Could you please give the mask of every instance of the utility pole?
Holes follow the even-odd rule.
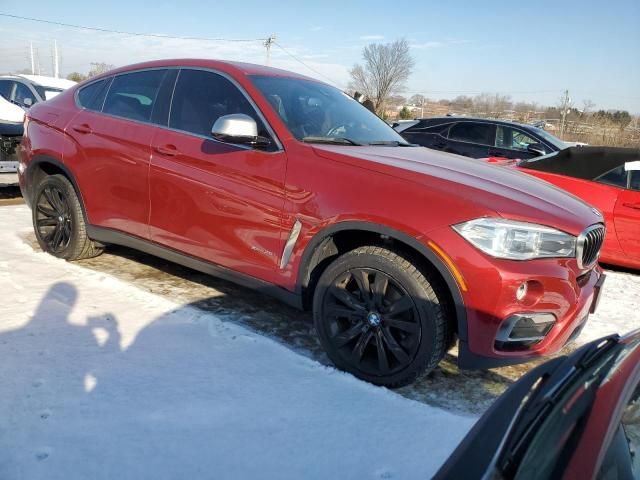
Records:
[[[31,40],[30,45],[30,53],[31,67],[31,71],[32,75],[35,75],[35,63],[34,56],[33,43]]]
[[[275,42],[276,38],[275,34],[272,34],[265,40],[264,45],[266,49],[266,65],[269,66],[270,64],[270,55],[271,47]]]
[[[54,76],[55,78],[59,78],[59,57],[58,53],[57,40],[54,40]]]
[[[564,95],[561,100],[561,128],[560,135],[561,139],[564,139],[565,124],[566,116],[570,107],[571,101],[568,90],[565,90]]]

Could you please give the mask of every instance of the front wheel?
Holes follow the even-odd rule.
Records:
[[[83,209],[73,186],[65,176],[57,174],[44,177],[35,189],[32,204],[32,218],[36,237],[41,249],[59,258],[70,260],[75,260],[97,256],[102,252],[103,248],[91,240],[87,235]]]
[[[444,307],[432,284],[422,271],[402,255],[382,247],[368,246],[358,248],[337,258],[322,274],[315,289],[313,306],[315,326],[321,342],[329,357],[337,367],[369,382],[393,388],[411,383],[419,375],[434,368],[444,356],[450,334]]]

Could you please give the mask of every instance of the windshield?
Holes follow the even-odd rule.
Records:
[[[342,143],[352,145],[376,144],[381,145],[407,145],[407,142],[382,120],[355,100],[336,88],[317,82],[299,79],[265,76],[251,76],[252,81],[269,102],[295,138],[302,141],[322,143]]]
[[[557,137],[540,128],[535,128],[537,134],[543,138],[549,143],[555,146],[560,149],[564,149],[570,146]]]

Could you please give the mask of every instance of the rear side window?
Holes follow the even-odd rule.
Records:
[[[259,135],[265,135],[264,131],[260,132],[262,123],[253,108],[245,97],[234,84],[222,76],[212,72],[198,70],[182,69],[179,74],[174,93],[170,113],[169,126],[172,128],[205,136],[210,136],[213,124],[219,117],[230,114],[242,113],[248,115],[254,119],[258,125]]]
[[[146,71],[119,75],[114,78],[104,103],[102,112],[138,121],[150,121],[153,109],[161,83],[166,73],[166,70],[150,70]]]
[[[77,97],[78,102],[81,107],[91,110],[100,111],[102,108],[106,94],[108,85],[112,79],[110,78],[95,82],[84,87],[79,90]]]
[[[624,165],[622,165],[608,172],[601,176],[597,180],[598,182],[622,188],[627,188],[628,172],[624,169]]]
[[[490,145],[494,145],[494,137],[495,127],[491,124],[467,122],[461,122],[451,127],[449,134],[449,139],[473,143],[477,144]]]
[[[630,186],[631,189],[636,191],[640,191],[640,171],[635,170],[637,171],[631,171]]]

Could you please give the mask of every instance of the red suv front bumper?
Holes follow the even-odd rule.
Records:
[[[492,258],[479,251],[453,231],[441,230],[438,236],[431,237],[436,244],[447,246],[447,253],[463,279],[466,289],[461,292],[467,318],[458,321],[459,351],[459,367],[464,368],[489,368],[522,362],[557,352],[578,335],[597,305],[604,276],[600,267],[596,266],[588,270],[579,270],[575,258],[557,258],[516,261]],[[513,319],[523,316],[543,316],[554,321],[540,337],[526,342],[516,341],[503,342],[505,327],[510,330]],[[527,285],[526,294],[519,300],[516,293],[523,283]]]

